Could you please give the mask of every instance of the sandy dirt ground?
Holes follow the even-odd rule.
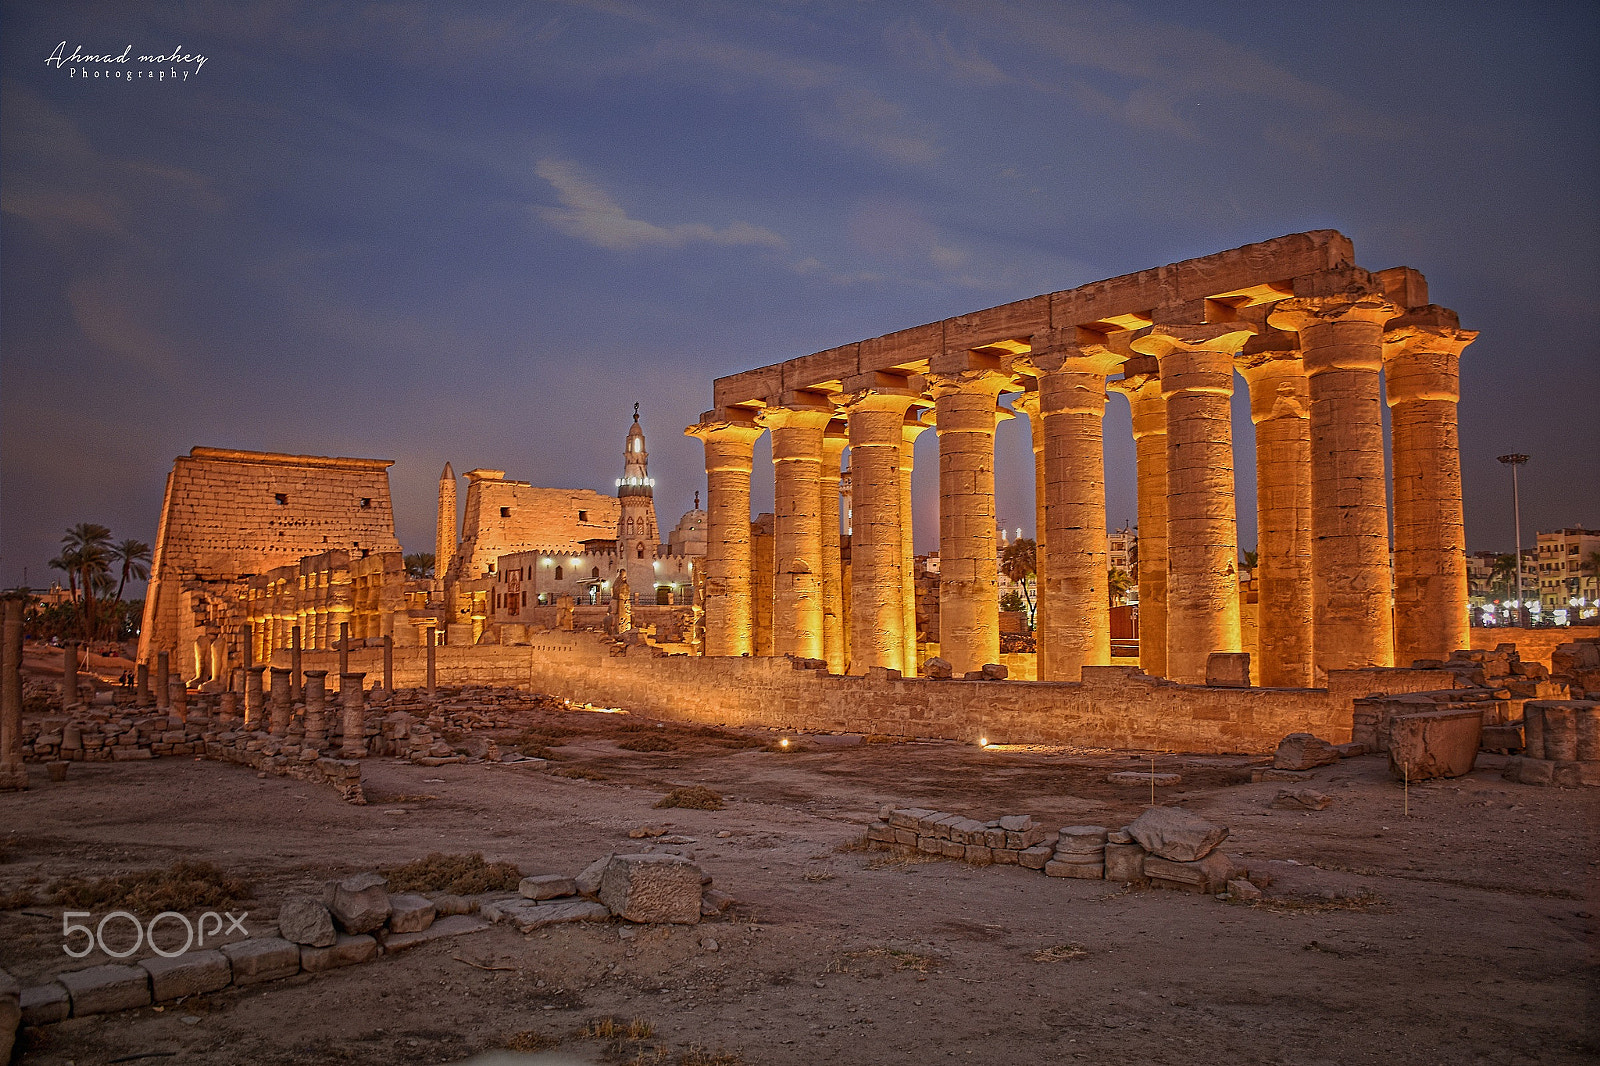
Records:
[[[641,850],[628,831],[649,825],[692,838],[697,860],[740,904],[725,918],[682,927],[561,926],[525,936],[503,925],[346,969],[25,1031],[21,1063],[449,1063],[490,1052],[527,1030],[562,1041],[556,1051],[515,1062],[679,1062],[693,1046],[724,1051],[727,1063],[1423,1063],[1580,1063],[1600,1056],[1600,970],[1596,958],[1600,793],[1508,784],[1493,770],[1410,788],[1408,801],[1376,755],[1316,770],[1309,784],[1334,800],[1324,812],[1289,812],[1268,806],[1282,783],[1250,783],[1251,758],[1158,756],[1157,767],[1185,779],[1158,796],[1232,828],[1225,849],[1273,880],[1266,901],[1238,905],[1199,895],[1049,877],[1020,868],[898,857],[856,846],[879,804],[918,805],[981,818],[1026,812],[1048,824],[1125,825],[1150,801],[1146,788],[1108,784],[1108,770],[1149,768],[1148,755],[981,748],[945,742],[864,744],[851,737],[811,738],[790,752],[705,746],[677,726],[662,730],[677,750],[638,753],[617,748],[616,715],[570,712],[557,765],[604,779],[566,778],[522,764],[421,766],[375,757],[365,767],[369,806],[348,806],[326,787],[196,759],[73,765],[66,782],[52,784],[36,765],[30,792],[0,796],[0,894],[34,885],[41,903],[0,913],[0,963],[28,984],[80,965],[62,955],[60,906],[44,902],[50,881],[205,859],[254,883],[248,926],[270,927],[278,901],[332,877],[449,851],[515,861],[524,873],[575,872],[604,853]],[[720,812],[653,808],[667,788],[698,783],[728,798]],[[588,1020],[609,1016],[648,1020],[653,1034],[640,1042],[575,1036]]]

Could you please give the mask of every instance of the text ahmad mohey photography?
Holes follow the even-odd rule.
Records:
[[[84,52],[82,46],[74,46],[68,54],[67,43],[64,39],[55,47],[45,63],[68,71],[71,77],[169,80],[186,80],[192,74],[197,74],[208,60],[205,55],[185,53],[180,46],[175,46],[169,54],[133,55],[131,43],[120,53],[91,54]],[[148,64],[148,67],[129,67],[129,63]]]

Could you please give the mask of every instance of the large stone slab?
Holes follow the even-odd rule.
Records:
[[[1389,765],[1392,776],[1397,779],[1415,781],[1435,778],[1463,776],[1472,770],[1481,743],[1482,713],[1475,709],[1434,711],[1394,716],[1389,723]]]
[[[1228,829],[1214,824],[1187,811],[1168,807],[1154,807],[1146,810],[1125,828],[1137,843],[1153,856],[1176,862],[1190,862],[1206,857],[1228,837]]]
[[[326,947],[334,943],[338,935],[330,912],[320,899],[303,895],[288,898],[280,909],[278,919],[280,936],[294,943],[316,947]]]
[[[556,874],[541,874],[522,878],[519,884],[519,893],[522,897],[533,900],[544,900],[575,895],[578,891],[573,878]]]
[[[1337,763],[1341,757],[1338,749],[1332,744],[1309,733],[1293,733],[1283,738],[1274,755],[1273,765],[1275,769],[1292,770],[1308,770],[1319,766]]]
[[[158,956],[141,960],[138,965],[149,974],[152,996],[157,1003],[219,990],[226,987],[232,980],[231,963],[221,951],[206,949],[188,952],[172,958]]]
[[[603,877],[606,869],[614,855],[608,854],[593,862],[577,875],[574,881],[576,891],[581,895],[594,897],[598,895]]]
[[[1146,858],[1144,868],[1145,875],[1160,887],[1172,887],[1198,892],[1213,893],[1225,890],[1228,881],[1239,875],[1239,867],[1226,853],[1213,851],[1200,860],[1188,862],[1176,862],[1153,855]]]
[[[655,854],[634,854],[613,856],[603,876],[599,893],[600,901],[615,915],[631,922],[693,924],[700,920],[702,872],[693,862],[678,856]]]
[[[331,946],[302,946],[300,952],[300,966],[305,972],[314,973],[370,961],[377,956],[378,943],[373,936],[365,934],[340,934]]]
[[[148,1006],[152,1003],[149,975],[142,967],[131,965],[107,964],[59,974],[56,979],[69,993],[73,1017]]]
[[[436,919],[427,929],[416,932],[401,933],[387,932],[380,934],[384,949],[389,952],[396,952],[441,939],[478,932],[489,928],[489,923],[483,919],[464,915]]]
[[[518,898],[484,905],[482,913],[491,920],[515,925],[522,932],[527,933],[550,925],[581,921],[606,921],[612,916],[604,904],[588,899],[568,899],[541,901]]]
[[[370,932],[380,928],[389,917],[390,907],[386,879],[375,871],[352,876],[335,884],[329,908],[338,927],[344,932],[354,934]]]
[[[233,981],[235,985],[248,985],[294,975],[300,968],[300,946],[278,937],[257,937],[225,944],[221,950],[232,965]]]

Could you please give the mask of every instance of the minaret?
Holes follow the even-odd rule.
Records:
[[[458,538],[457,515],[457,480],[451,465],[448,461],[444,467],[439,481],[435,555],[435,579],[442,583],[456,552]]]
[[[653,559],[659,536],[653,498],[653,480],[648,476],[647,457],[644,434],[639,424],[639,406],[636,402],[633,422],[626,439],[624,476],[616,481],[620,504],[618,532],[618,549],[624,560],[638,560],[641,547],[645,553],[644,557]]]

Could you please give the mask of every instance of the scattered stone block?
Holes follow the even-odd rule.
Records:
[[[1243,902],[1249,902],[1261,899],[1263,895],[1261,889],[1251,882],[1243,879],[1234,879],[1227,882],[1227,892],[1231,900]]]
[[[1364,742],[1351,742],[1349,743],[1334,745],[1341,758],[1353,758],[1367,754],[1370,749]]]
[[[441,894],[433,899],[436,918],[458,915],[465,915],[475,913],[480,905],[476,901],[463,896],[451,894]]]
[[[1523,784],[1548,787],[1554,783],[1554,764],[1543,759],[1527,757],[1514,757],[1501,775],[1507,779]]]
[[[146,970],[138,966],[107,964],[59,974],[56,979],[67,991],[71,1002],[72,1016],[77,1017],[147,1006],[152,1003],[149,976]]]
[[[1135,842],[1132,836],[1125,828],[1119,829],[1109,830],[1107,834],[1107,844],[1130,844]]]
[[[141,960],[138,965],[148,973],[153,1001],[164,1002],[188,996],[216,991],[226,987],[232,980],[231,963],[220,951],[207,949],[189,952],[172,958],[159,956]]]
[[[69,1017],[71,1012],[71,1001],[66,988],[57,982],[52,981],[46,984],[27,987],[21,990],[20,999],[21,1025],[42,1025],[58,1023]]]
[[[1102,826],[1068,826],[1060,829],[1055,850],[1057,855],[1098,854],[1105,846],[1108,830]]]
[[[1048,862],[1043,869],[1047,876],[1099,880],[1104,878],[1105,868],[1103,861],[1084,863],[1065,861],[1057,859]]]
[[[309,896],[295,896],[286,900],[280,909],[278,918],[279,932],[283,938],[296,944],[325,947],[334,943],[338,934],[334,927],[332,914],[320,900]]]
[[[1205,685],[1212,687],[1251,687],[1250,666],[1250,654],[1245,652],[1212,652],[1207,657]]]
[[[344,932],[354,934],[371,932],[381,927],[389,917],[389,902],[386,879],[380,873],[370,872],[353,876],[337,883],[329,908],[336,923]]]
[[[953,668],[950,662],[940,657],[932,657],[923,664],[922,674],[926,679],[947,680],[953,677]]]
[[[1018,852],[1018,864],[1025,868],[1042,871],[1051,860],[1054,852],[1053,846],[1049,844],[1039,844]]]
[[[1319,766],[1337,763],[1341,757],[1338,749],[1328,742],[1307,733],[1294,733],[1287,736],[1281,741],[1274,755],[1273,767],[1282,770],[1309,770]]]
[[[703,917],[710,917],[720,915],[737,902],[735,898],[729,894],[713,888],[705,888],[702,894],[701,913]]]
[[[1238,867],[1228,855],[1219,851],[1213,851],[1197,861],[1176,862],[1153,854],[1145,859],[1145,874],[1158,887],[1174,887],[1184,890],[1205,893],[1214,893],[1222,890],[1230,880],[1238,876]]]
[[[1181,775],[1176,773],[1143,771],[1116,771],[1107,775],[1107,782],[1114,784],[1143,786],[1147,788],[1153,783],[1158,786],[1173,786],[1181,783]]]
[[[1125,828],[1137,843],[1153,856],[1175,862],[1189,862],[1202,859],[1220,845],[1228,836],[1228,828],[1215,825],[1196,815],[1178,808],[1154,807],[1146,810]],[[1148,862],[1145,869],[1149,875]]]
[[[300,966],[305,972],[316,973],[369,961],[377,957],[378,941],[370,934],[340,934],[332,945],[322,946],[302,946],[300,952]]]
[[[679,856],[650,854],[614,855],[604,872],[598,898],[612,913],[628,921],[639,923],[678,923],[693,924],[699,921],[701,898],[701,871],[695,864]]]
[[[1415,781],[1441,777],[1459,777],[1471,772],[1481,742],[1482,714],[1477,709],[1435,711],[1393,716],[1389,721],[1389,763],[1392,776],[1398,779]]]
[[[575,895],[577,888],[573,878],[557,874],[541,874],[522,878],[519,884],[519,894],[524,898],[535,900],[543,900]]]
[[[965,845],[963,857],[964,861],[978,865],[988,865],[993,863],[992,849],[984,845]]]
[[[1009,675],[1008,667],[1002,664],[986,664],[981,667],[980,675],[983,680],[1007,680]]]
[[[1485,725],[1482,730],[1480,749],[1484,751],[1510,753],[1523,751],[1522,725],[1514,723],[1506,724]]]
[[[294,975],[300,969],[300,946],[278,937],[252,938],[227,944],[220,948],[231,964],[234,985],[248,985]]]
[[[432,901],[420,894],[395,894],[389,897],[390,914],[388,921],[389,929],[395,933],[420,932],[430,927],[435,920],[436,910]]]
[[[1029,816],[1014,815],[1001,817],[998,821],[1001,829],[1010,832],[1024,832],[1034,827],[1034,820]]]
[[[484,905],[482,915],[490,921],[514,924],[521,932],[528,933],[550,925],[581,921],[605,921],[611,917],[611,912],[604,904],[588,899],[578,899],[551,901],[531,901],[519,897]],[[696,900],[696,918],[698,918],[701,903],[697,893]]]
[[[1280,789],[1270,806],[1274,808],[1285,809],[1320,811],[1328,807],[1332,799],[1324,794],[1309,788]]]
[[[1293,771],[1268,767],[1252,769],[1251,774],[1251,783],[1257,783],[1265,781],[1302,781],[1312,778],[1311,773],[1304,771]]]
[[[1104,852],[1104,876],[1106,880],[1136,883],[1145,880],[1144,865],[1146,851],[1136,843],[1107,843]]]

